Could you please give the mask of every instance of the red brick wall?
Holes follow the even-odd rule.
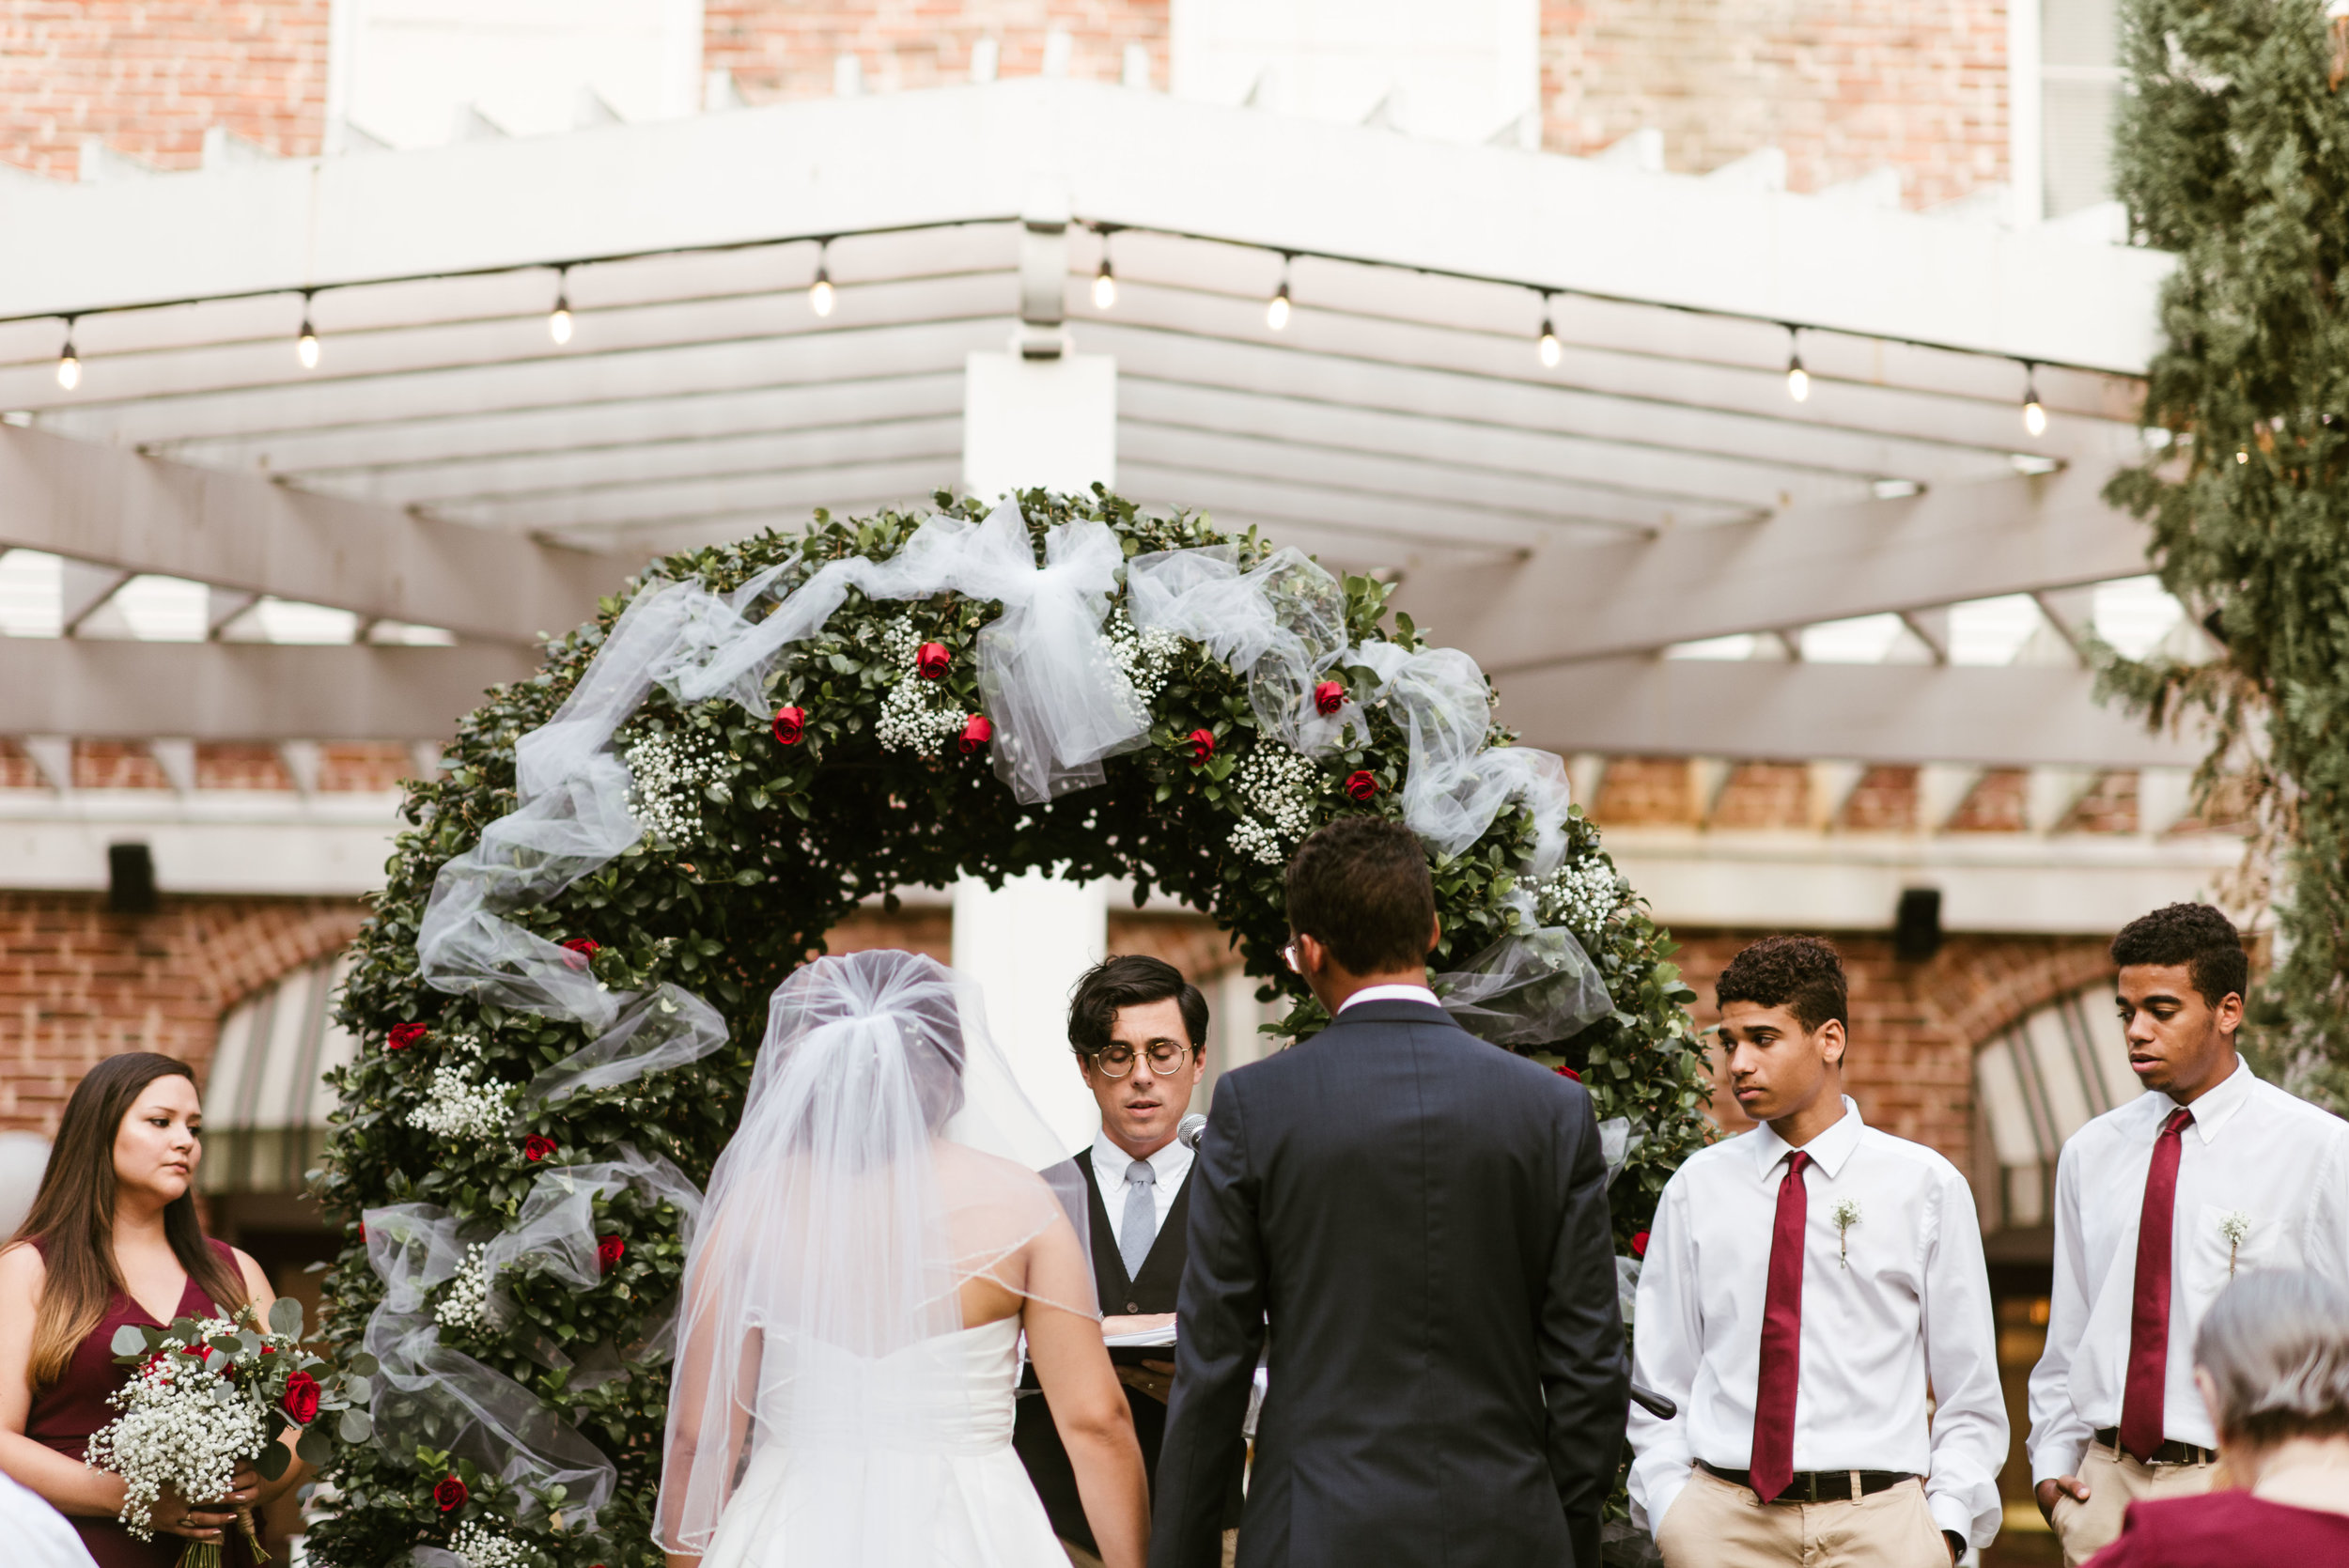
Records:
[[[2034,1008],[2112,973],[2103,939],[1955,935],[1925,964],[1904,963],[1893,956],[1889,936],[1829,933],[1843,956],[1850,983],[1850,1045],[1845,1084],[1873,1126],[1937,1148],[1966,1172],[1972,1168],[1974,1049]],[[1713,988],[1728,960],[1763,932],[1675,930],[1683,945],[1675,959],[1700,998],[1691,1011],[1703,1030],[1719,1021]],[[1734,1131],[1750,1126],[1723,1087],[1712,1107],[1717,1120]]]
[[[291,970],[342,948],[356,935],[364,911],[356,902],[332,899],[166,898],[156,913],[141,917],[108,914],[101,894],[0,893],[0,1127],[54,1133],[63,1104],[85,1069],[104,1056],[129,1050],[156,1050],[189,1062],[201,1076],[209,1066],[221,1016],[249,993]]]
[[[981,39],[996,39],[1002,77],[1040,75],[1046,34],[1056,29],[1071,35],[1070,76],[1089,80],[1120,80],[1125,48],[1137,42],[1151,50],[1153,81],[1161,91],[1168,85],[1168,0],[944,0],[918,5],[893,0],[863,4],[839,0],[708,0],[705,9],[705,69],[732,70],[738,89],[749,102],[832,94],[835,57],[846,53],[859,56],[866,91],[891,91],[968,82],[974,47]]]
[[[324,120],[330,0],[0,0],[0,159],[59,179],[74,178],[83,136],[100,135],[111,148],[167,169],[198,165],[205,129],[215,123],[277,155],[306,155],[319,151]]]
[[[1905,206],[1927,207],[2005,179],[2007,163],[2006,9],[2003,0],[1950,0],[1930,6],[1911,0],[1544,0],[1541,23],[1546,144],[1558,150],[1586,154],[1645,127],[1662,131],[1667,168],[1703,173],[1767,145],[1786,151],[1789,188],[1808,192],[1891,165],[1903,174]]]

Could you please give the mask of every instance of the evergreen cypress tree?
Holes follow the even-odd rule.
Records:
[[[2349,363],[2342,294],[2349,254],[2349,105],[2341,95],[2345,20],[2329,19],[2319,0],[2125,0],[2123,47],[2129,87],[2116,124],[2115,181],[2139,241],[2180,257],[2160,299],[2165,343],[2152,364],[2143,423],[2173,439],[2110,484],[2108,498],[2151,520],[2160,578],[2225,647],[2216,664],[2105,659],[2103,684],[2160,722],[2197,707],[2216,719],[2215,744],[2197,779],[2201,799],[2243,813],[2253,828],[2253,859],[2274,874],[2276,962],[2255,999],[2247,1046],[2265,1073],[2338,1110],[2349,1110]]]

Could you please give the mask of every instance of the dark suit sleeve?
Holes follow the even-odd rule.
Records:
[[[1248,1159],[1240,1083],[1235,1074],[1219,1082],[1191,1180],[1187,1264],[1179,1293],[1175,1374],[1158,1471],[1151,1568],[1218,1568],[1226,1502],[1237,1486],[1246,1455],[1242,1428],[1264,1333],[1266,1281],[1258,1207],[1259,1188]]]
[[[1579,1086],[1562,1084],[1571,1104],[1561,1108],[1559,1130],[1563,1203],[1542,1312],[1541,1365],[1547,1405],[1548,1463],[1569,1529],[1578,1568],[1595,1568],[1599,1562],[1601,1509],[1616,1477],[1626,1423],[1629,1376],[1617,1291],[1604,1165],[1589,1097]]]

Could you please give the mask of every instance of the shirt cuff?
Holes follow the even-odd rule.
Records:
[[[2077,1475],[2090,1445],[2090,1436],[2085,1436],[2078,1437],[2055,1438],[2043,1444],[2031,1452],[2031,1478],[2034,1488],[2046,1480]]]
[[[1937,1530],[1953,1534],[1973,1545],[1984,1544],[1976,1540],[1976,1522],[1972,1513],[1963,1499],[1952,1493],[1933,1494],[1928,1493],[1929,1511]]]
[[[1675,1499],[1688,1483],[1690,1472],[1684,1468],[1677,1476],[1658,1483],[1646,1510],[1647,1516],[1643,1522],[1644,1527],[1652,1538],[1657,1534]]]

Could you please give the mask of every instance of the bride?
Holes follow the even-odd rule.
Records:
[[[1148,1528],[1147,1484],[1128,1406],[1099,1334],[1081,1183],[986,1032],[976,986],[923,955],[883,951],[816,959],[777,989],[739,1129],[714,1167],[707,1203],[689,1241],[656,1532],[673,1568],[1064,1568],[1067,1560],[1010,1441],[1022,1332],[1108,1568],[1143,1568]]]

